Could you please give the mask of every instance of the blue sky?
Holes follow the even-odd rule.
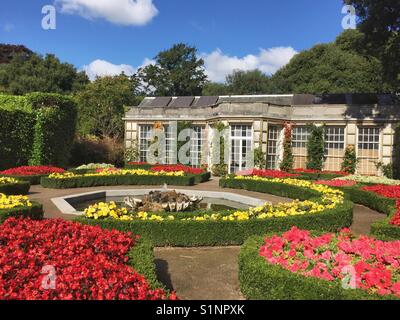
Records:
[[[1,0],[0,5],[0,42],[4,43],[23,44],[39,53],[54,53],[63,61],[71,62],[79,69],[85,68],[89,73],[116,73],[121,70],[132,72],[138,67],[150,61],[159,51],[168,48],[178,42],[184,42],[196,46],[202,56],[206,59],[208,72],[212,80],[221,81],[227,73],[233,69],[250,69],[256,67],[267,73],[271,73],[284,64],[297,52],[319,43],[332,41],[342,30],[342,0],[245,0],[68,0]],[[57,19],[56,30],[43,30],[41,26],[43,16],[41,12],[43,5],[56,4],[57,10]]]

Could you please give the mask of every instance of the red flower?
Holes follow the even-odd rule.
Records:
[[[374,185],[372,186],[364,186],[361,190],[372,192],[385,197],[390,198],[396,198],[394,199],[400,198],[400,186],[398,185]]]
[[[294,172],[303,173],[313,173],[328,174],[332,174],[341,175],[346,176],[344,175],[349,175],[348,173],[341,171],[321,171],[312,169],[308,169],[298,168],[293,170]]]
[[[240,172],[237,173],[237,175],[242,175],[255,176],[269,178],[292,178],[299,177],[299,175],[295,174],[293,174],[277,170],[266,170],[250,169],[252,170],[247,170]]]
[[[278,265],[286,269],[306,276],[315,277],[329,281],[340,281],[352,272],[357,288],[364,289],[371,293],[375,292],[382,295],[389,294],[400,296],[400,284],[397,280],[400,276],[400,241],[385,242],[362,236],[355,238],[345,229],[339,235],[327,234],[318,237],[314,236],[308,231],[300,230],[295,227],[281,236],[266,237],[264,245],[260,249],[260,256],[264,257],[268,263]]]
[[[5,175],[25,176],[38,175],[44,175],[54,173],[63,173],[65,170],[61,168],[49,166],[21,166],[23,167],[10,168],[12,169],[5,170],[0,172],[0,174]]]
[[[356,185],[357,183],[358,182],[354,181],[336,180],[320,180],[313,182],[316,184],[320,184],[329,186],[334,187],[350,187]]]
[[[158,165],[151,168],[150,170],[156,172],[164,171],[165,172],[175,172],[182,171],[188,174],[201,174],[205,172],[202,169],[178,164],[174,164],[176,165]]]
[[[127,253],[135,243],[137,236],[133,237],[130,233],[104,230],[98,227],[86,226],[77,223],[61,220],[49,220],[35,221],[27,219],[8,218],[0,227],[0,299],[52,300],[56,299],[67,300],[106,300],[166,299],[166,293],[161,289],[151,289],[145,278],[127,265],[128,258]],[[176,298],[175,294],[171,294],[171,299]],[[46,286],[51,283],[51,287]]]

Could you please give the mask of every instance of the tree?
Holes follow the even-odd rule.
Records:
[[[343,48],[344,44],[330,43],[328,44],[321,44],[300,53],[293,57],[289,64],[279,70],[272,78],[272,83],[273,91],[277,93],[308,93],[312,94],[331,93],[376,93],[382,91],[382,67],[380,61],[373,57],[361,55],[352,50],[350,51]],[[346,43],[347,47],[351,44]]]
[[[127,76],[122,74],[118,76],[97,78],[96,80],[90,83],[81,91],[75,95],[78,105],[78,130],[81,135],[86,135],[91,134],[100,137],[111,137],[119,139],[123,138],[124,128],[123,118],[125,111],[125,106],[129,106],[136,105],[140,102],[138,96],[138,82],[136,78]]]
[[[230,75],[227,76],[226,81],[229,91],[233,94],[241,94],[245,95],[256,94],[265,94],[271,92],[271,86],[270,77],[265,74],[259,70],[254,70],[250,71],[235,71]]]
[[[216,96],[227,95],[231,94],[230,88],[225,84],[224,83],[208,82],[203,87],[202,95],[207,96]]]
[[[144,91],[148,94],[158,96],[188,96],[201,95],[202,91],[207,79],[204,68],[204,60],[197,57],[197,48],[180,43],[175,45],[170,49],[159,53],[155,58],[156,63],[153,65],[149,65],[139,70],[138,74],[144,85]]]
[[[325,152],[325,140],[324,133],[325,135],[325,130],[323,126],[317,126],[313,124],[309,126],[310,133],[307,144],[307,169],[309,169],[321,171],[323,168]]]
[[[21,95],[32,92],[58,93],[63,94],[68,94],[81,88],[88,82],[88,78],[84,72],[77,72],[76,68],[72,65],[67,63],[61,63],[60,60],[53,55],[49,54],[44,57],[34,54],[28,56],[25,54],[18,54],[12,58],[10,63],[0,65],[0,87],[4,92],[16,95]]]
[[[14,56],[21,54],[25,55],[26,57],[30,57],[33,53],[31,50],[26,47],[22,45],[18,45],[0,44],[0,64],[9,63],[10,63]]]
[[[389,89],[395,91],[400,89],[400,2],[397,0],[344,0],[344,3],[352,5],[355,7],[357,15],[360,21],[358,25],[359,30],[365,35],[363,45],[369,53],[382,61],[383,67],[383,73],[385,82],[389,85]]]

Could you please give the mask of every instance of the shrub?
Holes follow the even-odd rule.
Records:
[[[201,221],[195,221],[191,220],[187,221],[177,220],[153,221],[145,220],[123,221],[112,219],[95,220],[82,217],[77,218],[78,222],[90,225],[97,225],[107,229],[115,229],[121,231],[134,231],[151,240],[155,246],[180,246],[184,247],[203,246],[216,246],[241,245],[249,236],[256,235],[261,235],[271,232],[277,232],[289,230],[293,226],[297,226],[304,229],[313,230],[315,229],[330,232],[335,232],[352,224],[352,204],[348,201],[334,209],[325,211],[317,214],[308,214],[300,216],[290,216],[282,218],[277,218],[261,220],[257,219],[252,219],[244,221],[215,221],[211,220]]]
[[[8,209],[0,209],[0,224],[4,222],[7,218],[12,217],[21,217],[33,219],[38,220],[42,219],[44,215],[42,205],[34,201],[30,201],[32,205],[30,207],[26,206],[20,206]]]
[[[294,158],[292,150],[292,125],[288,123],[286,123],[284,129],[283,155],[283,159],[281,163],[280,164],[280,170],[288,172],[293,169],[294,162]]]
[[[310,132],[307,144],[307,169],[322,170],[324,161],[325,149],[325,140],[324,136],[325,132],[324,126],[309,125],[309,132]]]
[[[334,281],[328,281],[321,279],[305,276],[286,270],[279,266],[266,263],[265,259],[260,256],[260,248],[264,242],[264,237],[251,237],[245,243],[240,250],[239,259],[239,275],[240,289],[247,299],[256,300],[344,300],[367,299],[383,299],[384,297],[378,295],[372,295],[359,289],[351,290],[344,290],[340,282]],[[393,297],[385,297],[390,299]]]
[[[15,98],[8,96],[0,96],[0,116],[2,125],[0,129],[0,153],[2,156],[0,159],[0,169],[29,164],[34,165],[44,165],[53,164],[62,166],[67,164],[73,139],[75,133],[76,117],[76,106],[74,101],[68,97],[56,94],[32,93],[22,97]]]
[[[354,174],[356,171],[358,161],[356,153],[356,151],[353,145],[350,145],[346,148],[345,153],[341,167],[341,170],[349,174]]]
[[[71,153],[70,165],[75,166],[79,166],[85,163],[109,163],[120,167],[124,165],[124,150],[123,143],[116,139],[107,137],[101,138],[94,136],[86,136],[84,137],[77,137],[74,142]]]
[[[386,241],[400,240],[400,228],[399,226],[390,224],[390,219],[392,218],[388,218],[383,220],[375,222],[371,225],[371,235],[372,235],[378,239]]]
[[[109,176],[80,176],[72,178],[60,179],[49,178],[45,177],[41,178],[41,185],[46,188],[64,189],[73,188],[93,187],[97,186],[140,185],[162,185],[165,183],[169,185],[184,186],[190,186],[195,184],[195,177],[193,176],[152,176],[128,175],[114,175]]]
[[[27,195],[29,192],[30,187],[30,183],[27,181],[18,181],[14,183],[12,183],[0,184],[0,193],[8,195]]]

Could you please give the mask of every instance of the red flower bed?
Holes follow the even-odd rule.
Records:
[[[144,278],[127,265],[127,253],[136,242],[129,234],[116,231],[108,231],[97,227],[85,226],[77,223],[60,220],[49,220],[35,221],[27,219],[20,219],[10,218],[0,226],[0,299],[69,300],[75,300],[92,299],[96,300],[133,299],[165,299],[165,292],[161,289],[152,290]],[[176,298],[174,294],[170,298]]]
[[[262,177],[271,178],[290,178],[299,177],[299,175],[297,174],[293,174],[281,171],[275,170],[261,170],[253,169],[250,175]]]
[[[348,173],[341,171],[320,171],[311,169],[307,169],[300,168],[292,170],[297,173],[316,173],[325,174],[329,174],[344,175],[342,176],[348,175]]]
[[[366,186],[362,188],[362,190],[376,193],[376,194],[389,198],[393,198],[395,199],[400,198],[400,186],[396,185],[375,185],[371,186]]]
[[[6,170],[0,172],[0,174],[5,175],[25,176],[40,175],[45,175],[53,173],[63,173],[65,170],[61,168],[49,166],[20,166],[22,167],[18,167]]]
[[[205,172],[203,170],[199,168],[195,168],[183,165],[177,164],[175,165],[158,165],[151,168],[150,170],[156,172],[164,171],[165,172],[174,172],[183,171],[188,174],[201,174]]]
[[[336,180],[320,180],[313,182],[316,184],[320,184],[329,186],[334,187],[350,187],[356,185],[357,183],[358,182],[354,181]]]
[[[305,276],[318,278],[330,281],[340,281],[349,276],[353,281],[354,286],[372,293],[377,293],[382,295],[394,294],[400,297],[400,241],[385,242],[362,236],[353,238],[348,230],[343,230],[339,235],[327,234],[317,237],[312,236],[309,231],[300,230],[295,227],[281,236],[274,236],[265,239],[265,243],[260,249],[260,255],[265,258],[268,263],[280,266],[292,272],[301,274]]]

